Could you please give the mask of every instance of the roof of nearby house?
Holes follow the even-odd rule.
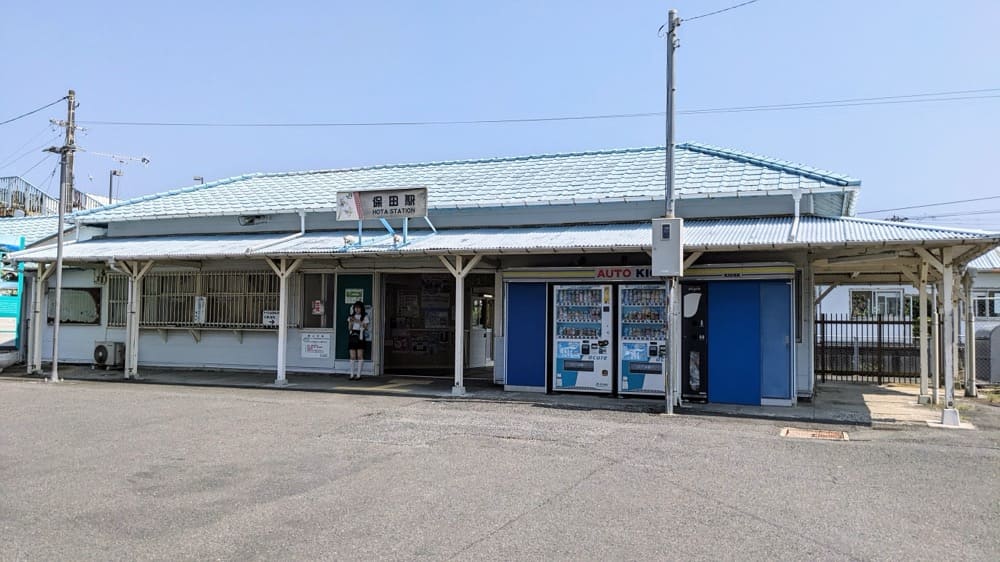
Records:
[[[283,234],[197,235],[97,239],[67,244],[64,249],[64,259],[71,262],[104,261],[111,258],[120,260],[228,258],[246,256],[370,255],[377,254],[508,254],[643,251],[651,248],[652,228],[649,222],[637,223],[592,225],[463,229],[442,230],[435,234],[424,231],[412,231],[410,244],[398,246],[384,233],[375,234],[362,247],[350,245],[356,231],[312,232],[290,240]],[[704,219],[685,221],[684,244],[688,251],[719,251],[785,249],[809,247],[867,247],[876,242],[880,247],[894,245],[945,245],[972,242],[999,242],[1000,235],[976,230],[957,229],[853,218],[802,217],[795,240],[789,240],[793,220],[790,216],[730,219]],[[19,252],[16,258],[22,261],[53,261],[55,250],[49,247]]]
[[[24,236],[26,246],[56,235],[58,226],[58,216],[50,216],[0,217],[0,236]],[[69,225],[65,225],[64,229],[68,229]]]
[[[145,219],[336,210],[336,192],[419,186],[428,187],[428,205],[432,210],[561,202],[568,203],[664,199],[664,148],[653,147],[476,160],[438,162],[282,173],[254,173],[124,201],[103,208],[75,213],[74,220],[89,224]],[[844,192],[846,212],[851,213],[860,181],[848,176],[744,152],[691,143],[677,145],[675,176],[679,198],[724,196],[739,193],[759,193],[793,189]]]
[[[970,262],[968,268],[980,271],[1000,271],[1000,248],[992,250],[988,253]]]

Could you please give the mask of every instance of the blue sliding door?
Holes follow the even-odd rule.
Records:
[[[761,368],[760,283],[755,281],[724,281],[708,283],[708,351],[709,357],[708,402],[759,405],[761,396]]]
[[[545,388],[547,363],[546,348],[549,336],[546,329],[548,308],[547,299],[547,287],[545,283],[509,283],[507,287],[506,344],[506,385],[513,386]]]
[[[787,281],[768,281],[760,283],[761,319],[761,356],[762,374],[761,397],[771,399],[790,399],[792,387],[791,374],[791,283]]]
[[[791,282],[783,280],[767,281],[722,281],[708,283],[708,402],[759,405],[763,399],[788,400],[792,399],[791,337]]]

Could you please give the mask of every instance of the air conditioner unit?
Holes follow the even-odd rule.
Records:
[[[113,368],[123,368],[125,359],[125,346],[123,342],[103,341],[97,341],[94,345],[93,358],[94,362],[92,366],[106,369]]]

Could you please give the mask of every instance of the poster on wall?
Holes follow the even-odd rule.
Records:
[[[331,337],[330,333],[303,333],[301,336],[301,357],[306,358],[313,358],[324,359],[330,357]]]
[[[352,304],[358,301],[364,301],[364,288],[344,288],[344,300],[345,304]]]
[[[267,327],[274,327],[278,326],[279,320],[279,311],[275,310],[264,310],[262,313],[262,324]]]

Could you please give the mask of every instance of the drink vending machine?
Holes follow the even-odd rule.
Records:
[[[619,349],[620,365],[618,387],[620,394],[654,394],[663,395],[665,391],[665,373],[668,362],[666,306],[667,296],[665,287],[650,285],[621,285],[619,289]]]
[[[608,285],[556,285],[554,289],[554,349],[553,390],[560,391],[612,392],[613,352],[611,346],[612,324],[612,287]]]

